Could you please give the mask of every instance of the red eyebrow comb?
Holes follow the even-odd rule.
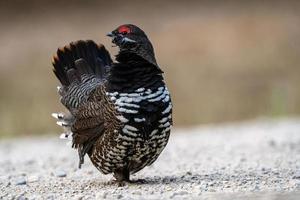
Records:
[[[125,26],[121,26],[118,30],[119,33],[130,33],[131,31],[129,27]]]

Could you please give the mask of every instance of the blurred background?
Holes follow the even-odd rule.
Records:
[[[183,126],[244,120],[260,117],[272,117],[293,116],[300,115],[300,1],[161,1],[157,0],[147,1],[107,1],[85,0],[68,1],[64,0],[12,0],[8,1],[2,0],[0,6],[0,137],[7,137],[23,135],[57,133],[61,131],[49,114],[65,109],[59,103],[56,87],[58,83],[52,72],[51,60],[58,47],[79,39],[91,39],[104,44],[114,56],[118,50],[111,47],[110,39],[104,35],[121,24],[132,23],[141,27],[149,36],[155,48],[157,60],[163,70],[174,102],[174,118],[176,127]]]

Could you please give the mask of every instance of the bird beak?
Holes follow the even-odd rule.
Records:
[[[111,37],[113,37],[115,35],[111,32],[110,32],[106,34],[106,36]]]

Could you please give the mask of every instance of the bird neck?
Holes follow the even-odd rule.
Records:
[[[129,50],[122,50],[116,57],[117,63],[112,64],[108,78],[108,91],[129,92],[133,92],[137,89],[142,88],[153,88],[160,87],[164,85],[162,74],[163,73],[158,66],[152,63],[145,59],[141,56],[136,53]]]

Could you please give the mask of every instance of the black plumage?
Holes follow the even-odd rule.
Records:
[[[81,41],[73,42],[63,48],[59,49],[53,59],[54,73],[63,86],[59,90],[62,104],[66,106],[70,112],[70,115],[56,114],[52,115],[58,119],[58,124],[64,126],[66,132],[63,137],[72,137],[73,147],[78,149],[80,161],[79,166],[83,163],[85,154],[89,156],[95,167],[105,174],[113,173],[118,182],[130,181],[130,175],[153,163],[167,144],[172,124],[172,105],[169,92],[163,79],[162,72],[156,61],[152,45],[144,32],[134,25],[127,24],[119,27],[108,35],[120,49],[115,62],[113,62],[108,52],[103,45],[98,45],[91,41]]]

